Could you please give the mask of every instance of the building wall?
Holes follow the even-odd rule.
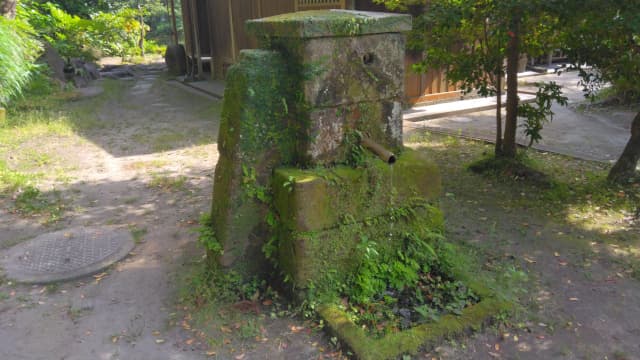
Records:
[[[384,5],[375,4],[370,0],[319,0],[325,4],[319,4],[318,0],[309,1],[309,5],[305,7],[304,0],[182,0],[187,53],[190,54],[193,41],[190,15],[185,6],[188,2],[196,4],[197,8],[200,41],[201,56],[213,57],[213,73],[216,78],[223,78],[227,67],[235,62],[241,49],[256,48],[256,41],[245,32],[244,25],[246,20],[271,16],[300,10],[333,8],[338,7],[369,11],[385,11]],[[407,101],[412,103],[438,101],[459,97],[460,93],[455,85],[447,82],[443,71],[431,71],[425,74],[416,74],[411,71],[411,65],[419,60],[419,56],[408,53],[406,57],[406,65],[405,90]]]

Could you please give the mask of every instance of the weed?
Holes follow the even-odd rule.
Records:
[[[129,205],[130,205],[134,204],[138,202],[139,198],[135,196],[131,196],[133,197],[128,197],[123,200],[124,204]]]
[[[154,188],[158,188],[164,191],[172,192],[183,191],[183,192],[187,191],[186,184],[187,179],[185,176],[171,177],[165,174],[161,173],[151,173],[152,178],[149,184],[149,186]]]
[[[198,240],[204,247],[208,251],[208,255],[214,256],[219,256],[223,254],[223,248],[222,244],[218,241],[215,235],[212,224],[211,215],[209,214],[203,214],[200,219],[200,226],[195,230],[199,235]]]
[[[177,132],[166,132],[158,135],[153,138],[152,143],[152,149],[157,152],[167,151],[172,149],[176,147],[177,145],[182,143],[186,140],[186,136],[184,134]]]
[[[142,170],[154,168],[161,168],[169,164],[169,162],[165,160],[161,160],[157,159],[158,160],[142,161],[137,161],[129,164],[125,166],[127,169],[134,170]]]
[[[130,225],[129,228],[131,234],[134,240],[134,244],[139,244],[143,242],[143,238],[147,233],[148,232],[147,228],[140,228],[135,225]]]
[[[52,192],[53,199],[52,199],[44,194],[38,189],[29,185],[28,187],[18,194],[15,200],[15,210],[16,212],[25,216],[42,215],[47,215],[48,219],[47,222],[51,223],[60,220],[65,209],[65,206],[61,198],[60,193],[56,191]]]
[[[58,291],[60,287],[60,283],[50,283],[45,286],[45,290],[47,294],[54,294]]]
[[[8,294],[4,292],[0,292],[0,301],[4,301],[10,298],[9,294]]]

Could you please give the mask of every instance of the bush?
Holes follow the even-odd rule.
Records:
[[[97,12],[89,19],[69,14],[54,4],[26,0],[21,2],[18,11],[18,16],[29,22],[33,26],[40,37],[50,43],[63,57],[70,58],[78,57],[88,60],[93,60],[103,55],[110,56],[129,56],[139,54],[138,44],[141,32],[141,24],[136,19],[137,13],[134,9],[124,8],[112,13]]]
[[[41,51],[41,44],[31,36],[31,30],[28,25],[18,20],[8,20],[0,16],[0,105],[6,105],[12,99],[19,95],[27,85],[36,67],[34,63]]]

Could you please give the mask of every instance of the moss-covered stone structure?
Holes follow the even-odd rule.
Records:
[[[275,268],[298,300],[313,298],[326,303],[319,310],[332,329],[363,359],[391,358],[403,353],[413,352],[432,335],[441,336],[472,326],[478,326],[495,307],[492,302],[481,302],[464,314],[472,321],[460,320],[435,330],[419,329],[378,342],[368,339],[329,300],[337,294],[336,284],[345,284],[363,260],[357,246],[363,238],[375,239],[381,254],[397,254],[406,244],[408,233],[424,238],[443,229],[443,216],[431,202],[441,193],[441,180],[437,167],[420,152],[402,147],[402,110],[404,67],[404,31],[411,29],[411,17],[404,15],[337,10],[302,12],[249,21],[246,29],[258,38],[262,49],[241,51],[241,60],[228,71],[218,146],[220,157],[215,173],[212,218],[214,232],[224,251],[218,257],[221,264],[246,276],[262,276]],[[395,154],[393,159],[379,160],[364,149],[362,139]],[[393,349],[383,352],[370,350],[392,345]],[[488,299],[488,292],[478,288],[477,292]]]

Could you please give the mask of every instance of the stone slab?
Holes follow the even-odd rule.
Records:
[[[304,149],[314,164],[322,164],[345,163],[347,148],[344,142],[347,133],[356,130],[392,152],[398,152],[402,150],[402,108],[400,102],[385,101],[381,100],[376,102],[365,102],[337,107],[313,109],[309,115],[310,122],[308,131],[309,141]]]
[[[392,207],[405,205],[413,199],[434,200],[441,194],[441,178],[437,166],[423,153],[406,148],[392,167],[376,159],[374,165],[368,169],[356,169],[346,166],[339,166],[329,169],[312,169],[306,170],[291,168],[276,168],[273,181],[274,205],[284,225],[291,230],[300,231],[314,231],[330,228],[342,223],[346,219],[359,222],[371,218],[379,217]]]
[[[16,281],[24,283],[47,283],[70,280],[95,273],[113,264],[127,256],[135,245],[134,240],[129,230],[111,226],[102,227],[78,227],[45,234],[36,237],[12,248],[0,259],[0,265],[4,270],[7,277]]]
[[[334,290],[329,287],[345,282],[349,276],[355,272],[361,261],[363,254],[358,252],[358,246],[364,236],[377,244],[377,250],[383,258],[387,254],[395,254],[408,240],[405,234],[410,233],[427,240],[431,233],[441,233],[445,219],[437,208],[423,204],[410,207],[412,215],[405,218],[397,218],[392,212],[381,214],[377,217],[360,222],[344,218],[345,223],[338,223],[327,229],[315,231],[288,231],[282,228],[279,247],[279,268],[291,281],[293,287],[302,299],[306,290],[313,288],[321,293]]]
[[[355,37],[320,38],[306,40],[301,49],[301,54],[304,64],[310,68],[312,73],[304,83],[305,96],[311,107],[322,107],[356,103],[366,101],[392,100],[401,101],[404,93],[404,74],[405,70],[404,61],[405,37],[401,34],[380,34]]]
[[[246,26],[248,33],[261,37],[314,38],[321,37],[354,36],[369,34],[406,32],[412,29],[412,20],[410,15],[334,9],[332,10],[319,10],[305,11],[285,14],[259,19],[247,21]]]
[[[456,101],[442,103],[430,105],[416,106],[404,112],[403,120],[415,122],[420,121],[465,114],[495,109],[497,105],[497,97],[489,97],[485,98],[480,98]],[[520,103],[530,103],[535,101],[535,95],[521,92],[519,93]],[[506,95],[502,95],[502,107],[506,107]]]

